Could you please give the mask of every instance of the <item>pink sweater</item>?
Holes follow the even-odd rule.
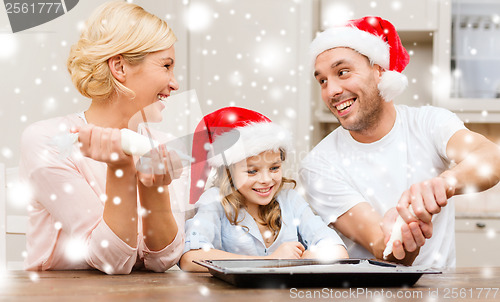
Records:
[[[149,270],[163,272],[178,262],[183,250],[184,240],[184,216],[182,212],[175,209],[176,200],[171,201],[178,227],[178,232],[173,242],[160,251],[150,251],[144,242],[140,214],[138,224],[138,248],[133,248],[119,238],[108,226],[103,219],[104,202],[106,177],[106,164],[80,155],[75,143],[72,154],[65,158],[60,156],[58,148],[50,144],[53,137],[62,133],[68,133],[71,127],[84,125],[85,121],[76,114],[38,122],[30,126],[24,131],[21,142],[21,157],[20,170],[21,178],[30,184],[33,196],[29,209],[29,223],[27,237],[27,256],[24,267],[28,270],[50,270],[97,269],[110,274],[128,274],[134,268],[144,267]],[[172,199],[181,198],[183,176],[181,179],[173,181],[169,188]]]

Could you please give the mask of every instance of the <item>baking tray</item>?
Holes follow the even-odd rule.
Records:
[[[212,275],[237,287],[268,288],[315,287],[409,287],[414,285],[423,274],[440,274],[440,271],[420,267],[405,266],[367,259],[345,259],[330,261],[324,261],[305,259],[283,260],[239,259],[237,260],[202,260],[194,262],[207,268]]]

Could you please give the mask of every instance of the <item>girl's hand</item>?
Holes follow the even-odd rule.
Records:
[[[121,144],[121,134],[119,129],[113,128],[104,128],[89,124],[87,124],[78,130],[78,138],[80,145],[80,149],[83,155],[97,161],[104,162],[113,168],[116,168],[128,165],[133,165],[133,158],[122,151]]]
[[[175,151],[167,151],[165,145],[160,145],[158,148],[153,150],[145,156],[140,158],[137,164],[138,177],[140,182],[147,187],[169,185],[173,180],[178,178],[181,176],[183,168],[180,158]]]
[[[313,259],[318,258],[318,257],[317,253],[314,252],[310,250],[305,250],[307,251],[304,251],[300,258],[303,259]]]
[[[300,259],[305,250],[304,246],[299,242],[284,242],[277,248],[278,249],[266,258],[273,259]]]

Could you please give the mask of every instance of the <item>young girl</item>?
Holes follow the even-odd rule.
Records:
[[[264,259],[333,258],[348,258],[346,249],[338,235],[313,213],[309,206],[297,192],[289,188],[285,189],[285,185],[295,187],[295,181],[283,177],[282,165],[290,149],[291,141],[290,135],[284,129],[257,112],[237,107],[226,107],[205,116],[197,128],[193,143],[193,155],[197,161],[192,165],[191,178],[191,202],[197,202],[197,214],[186,222],[186,237],[184,253],[180,261],[181,269],[189,271],[201,271],[206,270],[191,261],[202,259],[259,258]],[[210,166],[216,171],[213,187],[202,193]]]

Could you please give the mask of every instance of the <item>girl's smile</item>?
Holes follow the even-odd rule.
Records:
[[[263,206],[270,203],[281,185],[282,177],[281,165],[282,163],[280,151],[266,151],[254,156],[250,157],[235,164],[231,175],[238,191],[242,194],[245,199],[245,203],[248,212],[252,215],[257,212],[259,206]]]

